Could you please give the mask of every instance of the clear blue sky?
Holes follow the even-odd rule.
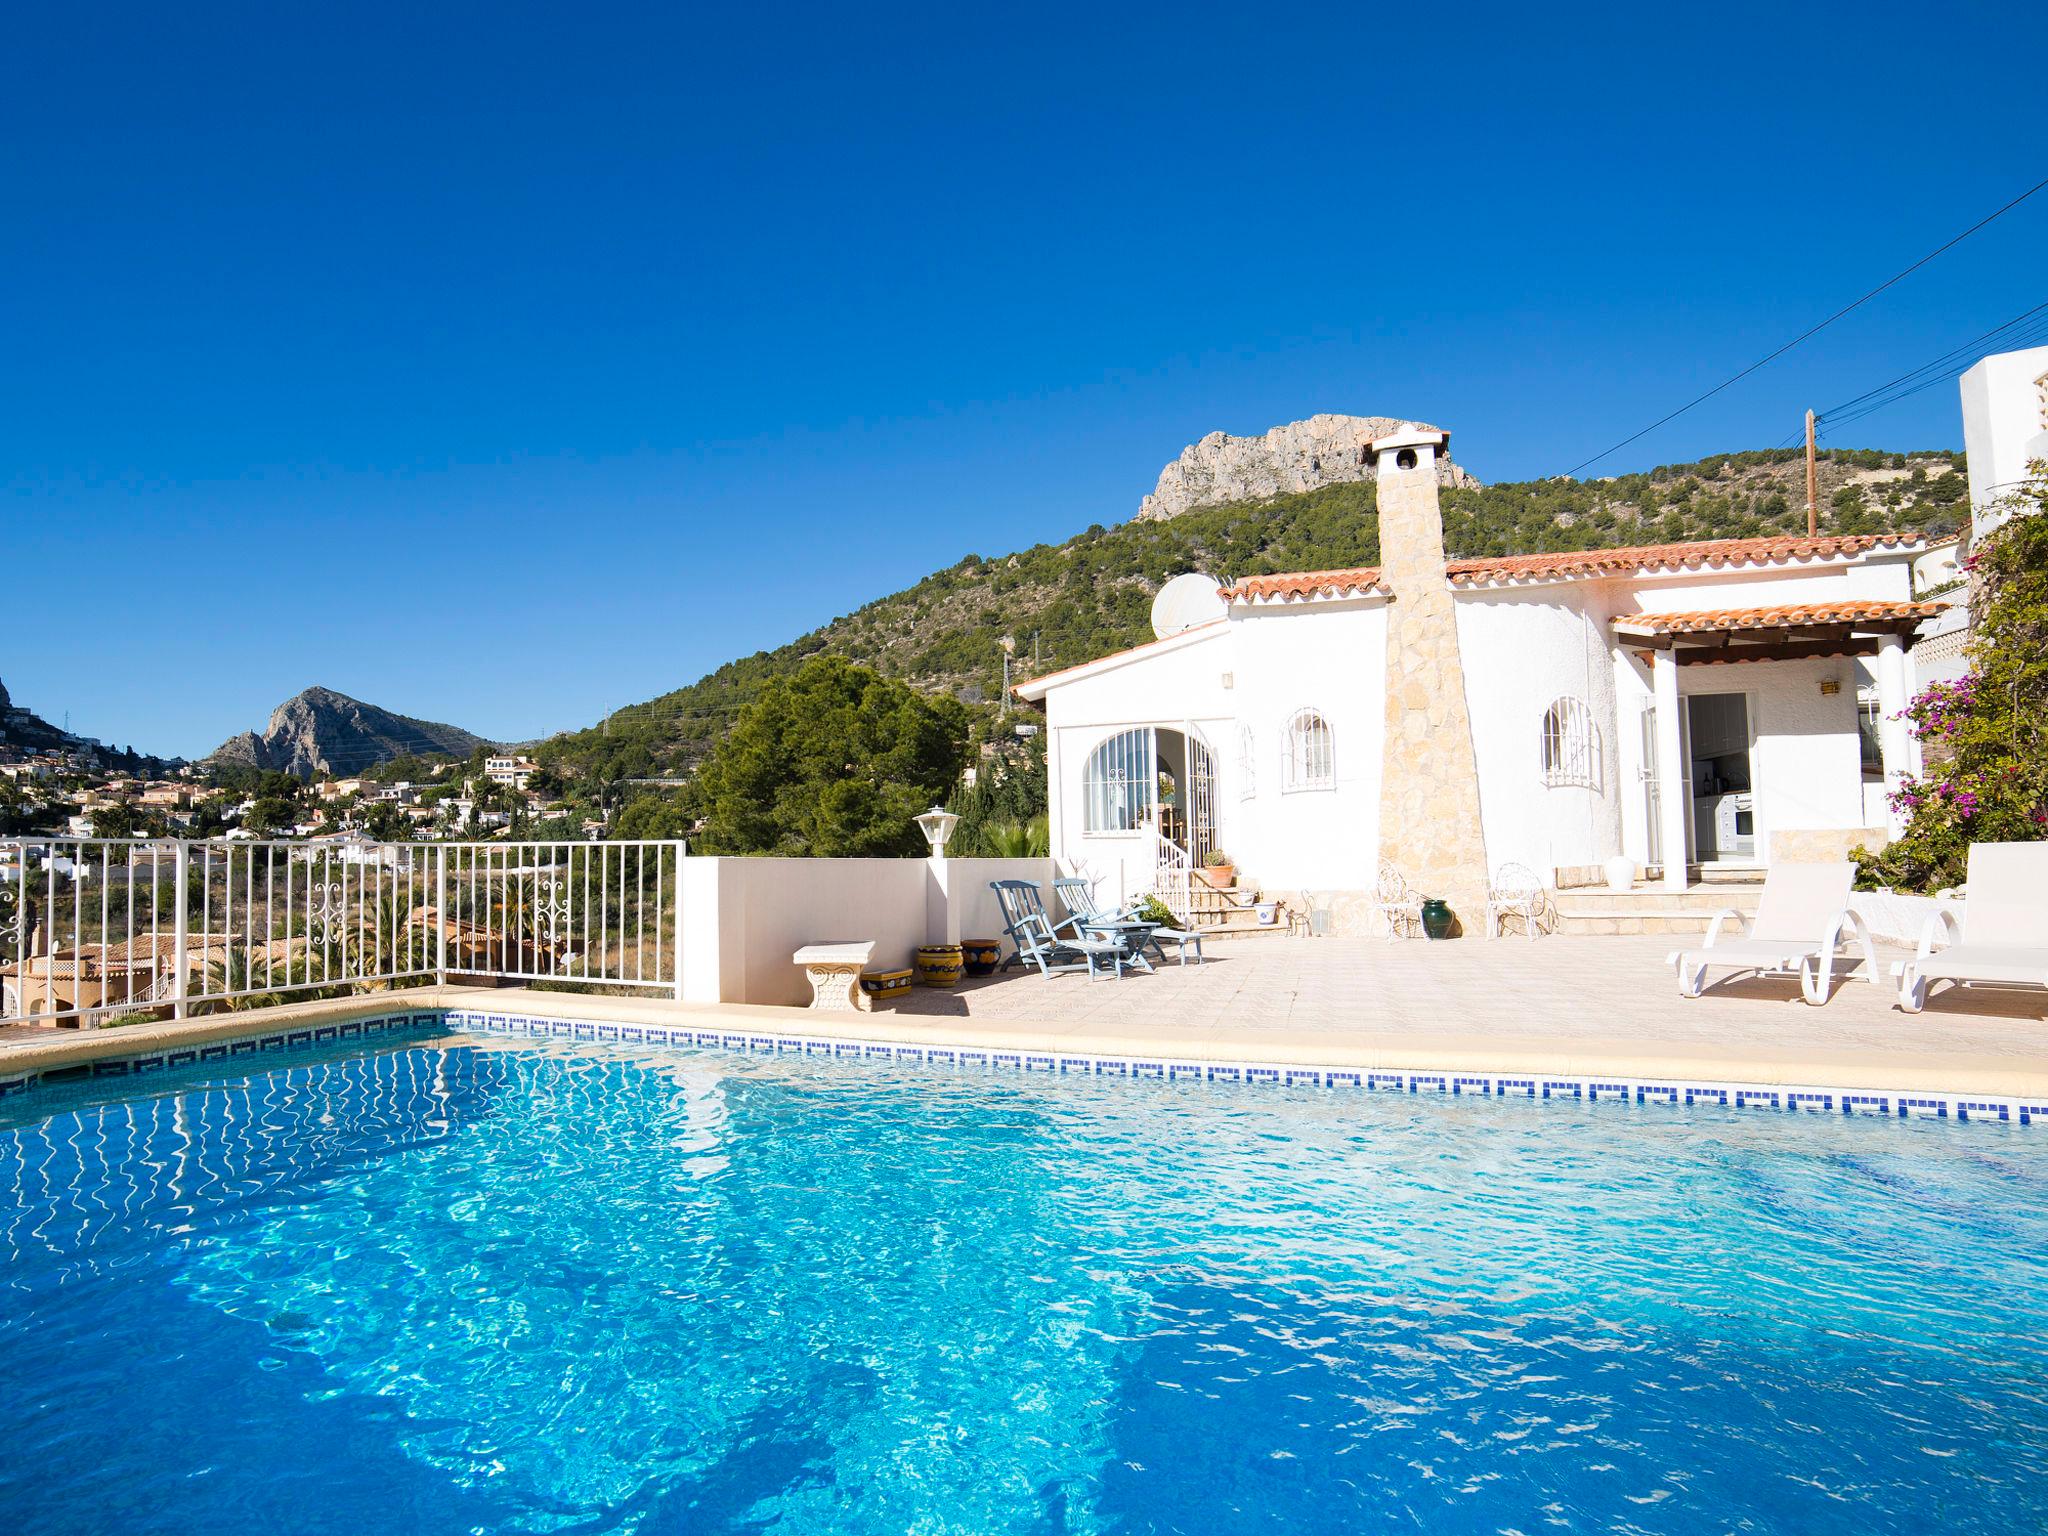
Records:
[[[2038,111],[2048,12],[2037,6],[1900,6],[1655,8],[1323,7],[546,7],[501,4],[337,7],[76,5],[17,9],[8,27],[0,224],[0,675],[22,703],[141,749],[196,755],[312,682],[507,739],[578,725],[804,631],[968,552],[994,553],[1126,517],[1181,445],[1215,428],[1249,433],[1320,410],[1419,416],[1453,428],[1456,456],[1487,480],[1558,473],[1763,353],[2048,174]],[[2048,297],[2046,192],[1787,359],[1591,472],[1624,470],[1782,440],[1805,409],[1849,398]],[[1943,386],[1857,425],[1851,446],[1961,446],[1955,393]]]

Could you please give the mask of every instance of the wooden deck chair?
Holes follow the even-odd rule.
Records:
[[[1126,921],[1138,914],[1142,903],[1117,912],[1098,905],[1093,894],[1093,882],[1083,877],[1069,876],[1054,879],[1055,891],[1069,915],[1058,927],[1073,926],[1077,937],[1087,923],[1105,921]],[[1181,965],[1186,965],[1188,949],[1192,947],[1197,963],[1203,962],[1202,935],[1197,931],[1183,930],[1174,925],[1154,929],[1145,946],[1157,956],[1161,964],[1167,962],[1163,944],[1174,944]]]
[[[1116,978],[1121,979],[1124,963],[1123,944],[1116,939],[1059,938],[1045,910],[1039,886],[1023,880],[991,881],[990,888],[995,892],[1008,934],[1015,948],[1003,962],[1002,969],[1029,962],[1047,977],[1057,971],[1087,970],[1093,980],[1107,964]]]

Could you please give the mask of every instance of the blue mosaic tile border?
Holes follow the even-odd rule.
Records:
[[[335,1043],[403,1031],[438,1027],[536,1038],[666,1045],[1050,1074],[1337,1089],[1396,1094],[1560,1100],[1685,1108],[1699,1105],[1790,1114],[1814,1113],[2031,1125],[2048,1124],[2048,1102],[1980,1095],[1598,1077],[1322,1067],[1272,1063],[1210,1061],[821,1038],[727,1028],[551,1019],[468,1010],[408,1012],[262,1033],[89,1064],[93,1079],[138,1076],[197,1063],[228,1062],[303,1045]],[[27,1092],[38,1080],[36,1075],[0,1078],[0,1099]],[[63,1069],[66,1079],[83,1075],[76,1069]]]
[[[443,1026],[443,1015],[433,1010],[380,1016],[321,1025],[311,1025],[259,1031],[248,1036],[224,1038],[127,1057],[106,1058],[54,1070],[50,1075],[69,1081],[88,1076],[96,1079],[140,1076],[199,1063],[239,1061],[243,1058],[313,1044],[326,1044],[415,1029]],[[0,1079],[0,1099],[27,1092],[41,1081],[44,1074],[29,1074]]]
[[[1028,1051],[791,1036],[774,1033],[679,1025],[587,1023],[458,1010],[445,1016],[449,1028],[534,1037],[677,1045],[967,1068],[1174,1081],[1198,1081],[1466,1097],[1557,1099],[1677,1107],[1706,1106],[1787,1113],[1817,1113],[2048,1125],[2048,1102],[1931,1092],[1894,1092],[1710,1082],[1363,1069]]]

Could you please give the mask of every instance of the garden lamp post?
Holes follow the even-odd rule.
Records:
[[[945,846],[959,820],[958,816],[935,806],[913,819],[926,839],[931,857],[936,860],[943,860],[945,856]]]

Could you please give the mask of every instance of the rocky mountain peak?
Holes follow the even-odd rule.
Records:
[[[1144,498],[1136,515],[1139,520],[1166,520],[1198,507],[1263,500],[1278,495],[1304,493],[1327,485],[1376,479],[1377,472],[1366,449],[1375,440],[1403,430],[1439,430],[1427,424],[1399,418],[1365,417],[1324,413],[1270,429],[1260,436],[1234,436],[1216,430],[1192,444],[1163,469],[1154,492]],[[1447,458],[1438,461],[1439,482],[1448,486],[1477,486],[1479,482]]]
[[[319,685],[301,692],[275,708],[263,733],[244,732],[223,743],[207,760],[214,762],[233,763],[310,778],[319,772],[350,775],[403,755],[466,757],[478,747],[496,744],[455,726],[399,715]]]

